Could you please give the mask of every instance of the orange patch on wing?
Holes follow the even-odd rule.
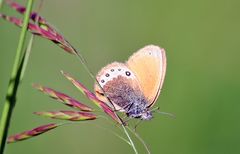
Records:
[[[166,58],[164,49],[162,49],[156,46],[151,45],[143,48],[131,56],[127,62],[128,67],[133,71],[138,79],[140,86],[143,91],[144,95],[148,100],[149,106],[152,106],[156,101],[160,93],[160,91],[162,87],[165,75],[166,69]]]

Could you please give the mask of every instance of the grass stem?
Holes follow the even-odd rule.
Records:
[[[138,154],[137,150],[134,144],[134,143],[131,138],[124,125],[121,125],[125,133],[128,138],[129,142],[130,142],[133,149],[135,153],[136,154]]]
[[[12,113],[16,102],[16,97],[17,91],[19,84],[21,73],[22,67],[21,56],[24,51],[24,46],[26,35],[29,19],[30,14],[32,9],[33,0],[28,0],[26,13],[25,13],[24,17],[23,26],[22,26],[19,40],[14,61],[13,67],[9,83],[5,101],[4,105],[0,122],[0,154],[3,154],[4,152],[8,130],[11,118]]]

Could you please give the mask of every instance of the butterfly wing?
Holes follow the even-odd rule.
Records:
[[[95,83],[94,89],[97,97],[104,102],[113,107],[113,109],[124,112],[125,111],[126,112],[127,107],[131,104],[132,100],[136,99],[138,97],[142,97],[143,95],[141,90],[137,79],[133,72],[126,65],[122,63],[114,62],[101,69],[96,78],[99,83],[100,84]],[[102,90],[103,88],[104,92],[104,94]],[[102,88],[99,87],[99,84]],[[111,103],[109,101],[110,99]]]
[[[164,49],[157,46],[151,45],[149,45],[141,49],[132,55],[126,63],[128,67],[131,71],[132,70],[138,79],[140,86],[143,91],[144,95],[148,100],[149,106],[150,108],[155,103],[159,95],[164,81],[166,70],[166,58],[165,51]]]

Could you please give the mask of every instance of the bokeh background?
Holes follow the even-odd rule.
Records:
[[[156,105],[160,107],[162,111],[173,113],[176,117],[175,119],[162,115],[156,114],[153,120],[141,124],[137,130],[142,137],[149,146],[153,154],[236,154],[240,152],[240,125],[239,121],[240,105],[240,59],[240,18],[240,0],[234,0],[148,0],[121,0],[81,1],[71,0],[66,1],[60,0],[44,1],[41,14],[63,34],[79,50],[86,59],[92,71],[96,74],[100,68],[113,61],[125,61],[132,53],[148,44],[155,44],[166,48],[168,64],[166,78],[161,95]],[[66,93],[96,108],[92,103],[88,100],[60,74],[60,69],[70,73],[92,90],[93,82],[76,57],[68,54],[51,42],[39,37],[35,37],[34,45],[24,79],[19,90],[17,104],[13,114],[9,133],[14,134],[50,122],[56,122],[56,120],[41,117],[31,114],[35,111],[69,109],[30,87],[32,83],[39,83]],[[133,153],[132,149],[124,142],[109,132],[98,127],[99,126],[119,133],[118,128],[101,119],[94,122],[81,122],[77,124],[64,126],[32,139],[14,144],[7,145],[6,154],[46,154],[54,153],[63,154],[67,153],[76,154],[83,153],[92,154],[97,153],[112,154]],[[0,110],[2,108],[20,32],[19,28],[1,19],[0,24]],[[5,6],[0,11],[10,15],[22,17]],[[146,153],[139,141],[135,140],[140,153]],[[35,10],[40,1],[35,1]],[[22,4],[26,4],[25,0],[19,1]]]

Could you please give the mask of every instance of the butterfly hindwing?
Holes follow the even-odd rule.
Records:
[[[142,95],[137,78],[136,77],[133,72],[126,65],[122,63],[114,62],[101,69],[97,76],[97,80],[102,88],[101,90],[98,84],[95,84],[95,92],[97,97],[101,100],[110,104],[108,100],[109,98],[113,105],[114,105],[114,109],[120,111],[125,111],[132,101],[138,97],[142,97]],[[105,90],[103,94],[102,89]],[[108,99],[105,97],[107,95]]]

